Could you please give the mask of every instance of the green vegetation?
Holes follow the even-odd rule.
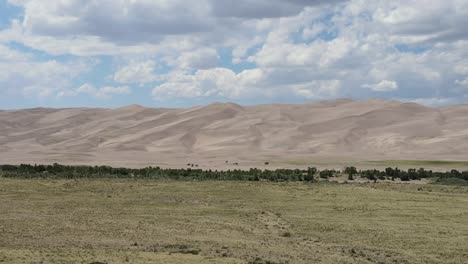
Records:
[[[320,171],[320,178],[325,179],[329,179],[329,178],[334,176],[337,172],[334,170],[330,170],[327,169]]]
[[[468,161],[439,160],[382,160],[360,161],[351,162],[325,161],[317,161],[311,162],[311,160],[304,159],[302,160],[297,160],[275,161],[275,163],[279,164],[283,164],[289,166],[297,166],[299,167],[306,166],[312,163],[316,166],[321,167],[325,167],[348,166],[352,165],[357,167],[374,168],[398,167],[407,169],[412,167],[419,168],[421,167],[429,169],[439,169],[437,170],[446,169],[450,169],[454,168],[460,170],[468,170]]]
[[[71,166],[56,164],[50,165],[29,165],[25,164],[17,165],[0,165],[0,176],[6,178],[45,178],[68,179],[91,178],[127,178],[150,179],[192,180],[249,181],[293,182],[302,181],[311,182],[317,179],[316,174],[323,179],[341,175],[341,171],[331,170],[324,170],[320,171],[314,167],[310,167],[306,170],[294,169],[260,170],[261,169],[239,170],[240,169],[223,171],[194,169],[190,168],[186,169],[164,169],[157,167],[149,167],[140,169],[118,168],[114,168],[107,166]],[[355,175],[374,181],[390,179],[392,180],[399,179],[403,181],[419,180],[428,178],[437,179],[448,179],[450,178],[468,181],[468,171],[461,172],[457,170],[452,170],[444,172],[435,172],[421,168],[404,170],[389,167],[384,170],[357,170],[356,167],[346,167],[342,172],[348,175],[348,180],[353,181]]]
[[[345,172],[347,175],[348,173],[348,180],[354,180],[353,175],[357,174],[358,172],[356,168],[354,167],[346,167]]]
[[[430,167],[451,168],[468,168],[468,161],[454,161],[432,160],[434,161],[428,160],[383,160],[381,161],[371,161],[361,162],[362,165],[381,166],[386,166],[415,167]]]
[[[468,182],[467,180],[463,180],[458,178],[438,178],[440,179],[436,179],[434,183],[436,184],[447,185],[453,185],[464,186],[468,186]]]
[[[468,188],[461,186],[379,183],[331,184],[324,182],[305,184],[298,182],[210,181],[174,181],[143,179],[108,179],[98,178],[50,179],[0,178],[0,263],[236,263],[380,263],[384,264],[397,263],[465,263],[468,258]]]

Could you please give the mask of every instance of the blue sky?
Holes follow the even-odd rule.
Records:
[[[377,98],[412,101],[428,105],[447,105],[468,102],[468,27],[468,0],[431,1],[428,5],[426,0],[392,1],[337,0],[333,1],[229,0],[164,1],[92,0],[0,0],[0,109],[12,109],[38,107],[118,107],[131,104],[138,104],[154,107],[183,107],[219,101],[228,101],[244,104],[273,103],[297,103],[344,98],[364,99]]]

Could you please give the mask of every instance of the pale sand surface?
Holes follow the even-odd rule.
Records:
[[[433,160],[468,161],[468,105],[458,105],[442,108],[431,108],[413,103],[379,100],[356,101],[343,99],[309,104],[278,104],[245,106],[229,103],[218,103],[184,109],[169,109],[147,108],[136,105],[115,109],[93,109],[87,108],[49,109],[43,108],[0,111],[0,163],[52,163],[123,166],[130,167],[158,166],[165,167],[187,167],[187,163],[193,163],[204,169],[267,168],[300,168],[314,165],[319,167],[336,168],[354,164],[363,167],[384,167],[390,165],[401,165],[396,162],[371,163],[367,161],[410,160]],[[434,163],[433,168],[446,168],[447,164],[440,166]],[[453,167],[466,167],[461,163],[453,163]],[[270,162],[269,166],[264,165],[265,160]]]

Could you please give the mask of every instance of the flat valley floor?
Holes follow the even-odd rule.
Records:
[[[372,184],[229,182],[188,182],[136,180],[26,180],[0,178],[0,262],[9,263],[229,263],[468,263],[468,187],[456,186],[378,183]]]

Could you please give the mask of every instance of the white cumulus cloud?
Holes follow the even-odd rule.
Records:
[[[141,84],[150,83],[158,80],[158,76],[156,73],[156,62],[149,60],[148,61],[138,62],[131,62],[125,66],[121,68],[114,74],[113,78],[116,82],[123,83],[137,83]]]
[[[91,84],[86,83],[77,88],[77,89],[69,91],[63,91],[58,94],[58,97],[76,96],[80,94],[87,94],[99,99],[108,99],[112,98],[113,95],[118,95],[129,94],[131,93],[131,89],[127,86],[120,86],[116,87],[108,86],[97,88]]]
[[[264,101],[300,101],[343,97],[362,98],[377,97],[425,102],[453,103],[455,98],[465,99],[468,75],[468,9],[468,2],[464,0],[433,1],[429,3],[425,0],[391,1],[349,0],[345,1],[301,0],[282,1],[278,0],[236,1],[225,0],[173,1],[123,0],[113,1],[73,0],[61,1],[8,0],[24,10],[24,14],[13,18],[10,27],[0,31],[0,83],[2,91],[19,91],[26,96],[39,95],[43,97],[69,91],[101,97],[128,92],[131,85],[147,85],[156,86],[151,92],[154,98],[179,99],[189,103],[195,98]],[[112,62],[105,85],[97,85],[83,77],[79,83],[88,83],[94,88],[70,89],[79,85],[72,81],[84,73],[103,66],[84,67],[78,62],[102,55],[110,55]],[[59,54],[73,57],[68,63],[58,59]]]
[[[373,91],[382,92],[393,91],[398,89],[398,83],[394,81],[384,80],[381,81],[375,84],[367,84],[363,85],[363,87],[372,89]]]

